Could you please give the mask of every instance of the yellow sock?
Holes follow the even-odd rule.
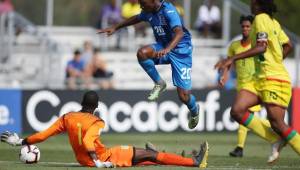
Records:
[[[260,119],[264,126],[269,127],[267,128],[271,128],[271,124],[270,124],[269,120],[265,119]]]
[[[292,130],[291,128],[287,130],[288,131],[283,134],[283,135],[288,142],[288,143],[300,156],[300,135],[294,130]]]
[[[280,138],[274,131],[270,130],[270,127],[264,124],[261,120],[261,119],[254,115],[255,114],[246,113],[243,118],[242,123],[254,133],[271,143],[274,143],[280,139]]]
[[[237,138],[238,136],[237,146],[243,148],[244,148],[245,140],[246,142],[247,133],[248,129],[244,126],[243,125],[239,125],[238,133]]]

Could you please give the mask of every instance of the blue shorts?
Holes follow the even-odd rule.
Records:
[[[178,47],[174,49],[166,55],[160,58],[154,58],[152,59],[156,65],[171,64],[172,72],[172,79],[174,86],[187,90],[191,90],[192,86],[191,79],[192,57],[192,52],[193,48],[192,45],[187,44],[185,45],[181,45],[181,47]],[[164,47],[160,44],[156,43],[158,44],[152,44],[151,46],[155,51],[159,51],[163,49]]]

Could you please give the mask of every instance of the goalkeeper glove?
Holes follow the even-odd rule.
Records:
[[[22,144],[23,139],[19,138],[19,137],[16,133],[12,133],[8,131],[7,131],[1,134],[1,141],[9,144],[13,146],[21,146]]]
[[[112,168],[115,166],[110,162],[102,162],[99,160],[93,160],[95,164],[96,167],[99,168]]]

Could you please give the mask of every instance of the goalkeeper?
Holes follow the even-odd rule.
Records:
[[[16,133],[5,132],[1,134],[1,141],[14,146],[35,144],[43,141],[50,137],[63,132],[67,132],[69,140],[77,160],[81,165],[90,167],[109,168],[117,166],[120,167],[128,167],[138,165],[171,165],[197,167],[206,167],[208,154],[208,145],[205,141],[201,146],[199,154],[192,158],[187,158],[175,154],[159,152],[149,149],[142,149],[131,146],[117,146],[110,148],[105,147],[105,145],[101,143],[99,136],[100,137],[101,132],[105,125],[103,120],[93,115],[94,111],[98,106],[98,97],[97,93],[93,91],[85,92],[82,102],[82,107],[81,111],[68,113],[59,118],[54,124],[44,131],[32,135],[24,139],[20,139]]]

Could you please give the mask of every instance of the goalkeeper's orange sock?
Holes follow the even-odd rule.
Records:
[[[192,158],[187,158],[174,154],[170,153],[166,153],[160,152],[157,154],[157,156],[156,160],[162,164],[166,165],[170,165],[187,166],[194,166],[194,162]]]
[[[279,136],[273,131],[269,129],[271,128],[264,123],[256,116],[254,114],[250,114],[248,111],[243,117],[241,122],[239,122],[251,130],[256,134],[262,138],[266,140],[271,143],[274,143],[280,140],[280,136]]]
[[[295,151],[300,155],[300,136],[296,131],[291,128],[289,128],[289,129],[285,131],[282,135],[282,136]]]

